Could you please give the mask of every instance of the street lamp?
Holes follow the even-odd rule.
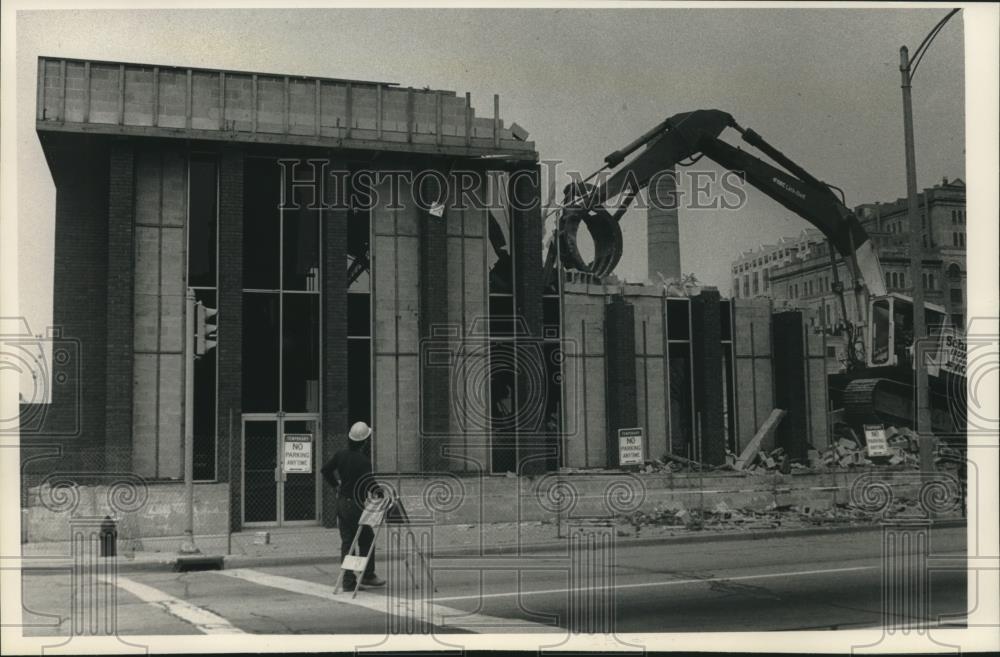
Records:
[[[920,468],[923,473],[932,472],[934,465],[933,460],[934,438],[931,432],[931,419],[929,403],[927,369],[920,348],[921,340],[927,336],[927,330],[924,309],[924,292],[922,271],[923,233],[919,217],[914,144],[911,87],[914,74],[928,47],[949,19],[960,10],[954,9],[935,25],[918,47],[911,60],[906,45],[900,47],[900,73],[901,71],[904,123],[906,177],[908,204],[908,221],[910,229],[910,273],[913,289],[912,297],[913,307],[913,358],[916,393],[916,428],[919,439],[920,455]]]

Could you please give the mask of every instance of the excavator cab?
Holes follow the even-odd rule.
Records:
[[[899,366],[911,370],[913,359],[913,304],[911,299],[897,293],[873,298],[869,305],[870,328],[866,352],[868,367],[874,368]],[[925,303],[925,323],[929,337],[938,340],[948,327],[948,317],[944,308],[930,303]]]

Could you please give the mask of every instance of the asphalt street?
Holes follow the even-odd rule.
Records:
[[[71,635],[106,621],[121,635],[235,634],[384,634],[406,632],[472,632],[565,633],[566,627],[601,632],[662,632],[802,630],[875,627],[883,623],[883,536],[879,531],[760,540],[630,546],[620,540],[611,551],[585,551],[568,555],[548,553],[520,559],[504,557],[433,559],[436,593],[428,600],[429,586],[413,589],[402,561],[379,562],[379,572],[402,585],[388,593],[386,588],[359,592],[357,597],[333,592],[339,569],[328,562],[202,572],[121,572],[113,583],[79,584],[74,598],[73,578],[68,571],[24,570],[22,594],[26,635]],[[924,572],[929,581],[928,623],[966,617],[966,575],[961,569],[922,570],[911,560],[891,564],[890,571],[918,578]],[[963,560],[965,552],[965,528],[935,528],[931,536],[930,556]],[[890,609],[902,623],[926,615],[912,603],[904,609]]]

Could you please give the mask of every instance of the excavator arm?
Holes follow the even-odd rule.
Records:
[[[857,283],[864,281],[872,295],[885,295],[884,278],[868,236],[854,213],[839,200],[829,186],[815,178],[751,130],[742,128],[729,114],[718,110],[698,110],[672,116],[624,148],[605,157],[605,168],[612,169],[622,164],[628,156],[644,146],[644,150],[598,185],[575,184],[568,187],[554,242],[550,243],[545,266],[551,272],[558,257],[565,267],[604,276],[612,272],[620,259],[622,251],[621,231],[618,223],[637,193],[659,174],[690,158],[705,155],[725,168],[742,173],[746,181],[820,230],[829,241],[851,264],[852,275]],[[727,127],[737,130],[745,141],[767,155],[786,170],[780,169],[745,151],[728,144],[718,137]],[[595,256],[591,263],[584,262],[575,241],[580,223],[586,225],[594,240]],[[605,204],[616,198],[621,198],[613,214]]]

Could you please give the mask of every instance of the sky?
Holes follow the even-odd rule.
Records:
[[[47,56],[373,80],[470,93],[480,116],[491,116],[493,94],[500,94],[502,118],[527,128],[542,160],[561,160],[560,170],[594,171],[608,153],[620,148],[668,116],[704,107],[726,110],[816,176],[845,190],[848,205],[893,200],[905,194],[903,134],[898,49],[905,43],[913,50],[947,9],[939,8],[766,9],[668,8],[590,9],[478,9],[72,10],[18,12],[16,24],[16,85],[19,296],[21,311],[37,334],[51,323],[54,210],[54,187],[34,129],[36,58]],[[961,12],[943,29],[920,66],[913,85],[918,185],[924,187],[965,175],[963,19]],[[681,268],[728,295],[730,263],[740,252],[800,231],[809,225],[751,187],[743,208],[727,211],[680,208]],[[622,219],[626,251],[617,273],[628,281],[646,278],[644,213],[635,210]],[[730,130],[723,136],[735,146],[739,136]],[[696,165],[703,170],[716,169],[705,158]]]

